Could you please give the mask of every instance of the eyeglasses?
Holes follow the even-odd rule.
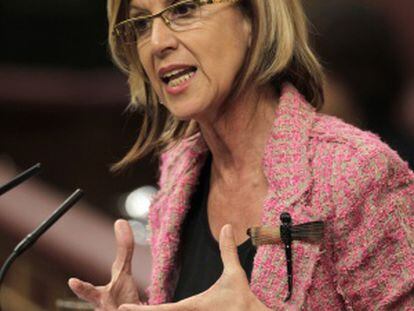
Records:
[[[194,27],[201,18],[201,10],[202,6],[209,4],[226,3],[224,2],[234,3],[240,0],[183,0],[169,6],[157,13],[150,15],[146,15],[128,19],[115,25],[113,34],[120,44],[139,44],[145,41],[145,39],[150,37],[153,21],[156,17],[161,17],[166,25],[171,29],[175,31],[184,31],[193,29]]]

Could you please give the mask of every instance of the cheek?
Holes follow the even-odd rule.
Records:
[[[247,49],[247,39],[243,38],[243,36],[237,36],[234,30],[225,29],[224,31],[219,31],[215,32],[216,35],[209,38],[208,44],[204,44],[203,48],[200,51],[201,55],[200,59],[207,76],[215,81],[222,87],[229,88],[233,82],[237,74],[240,70],[244,62]]]
[[[204,30],[198,37],[198,45],[202,46],[199,52],[204,54],[202,58],[211,70],[217,71],[224,75],[232,74],[234,71],[238,71],[244,62],[247,49],[248,49],[250,33],[246,27],[246,21],[236,13],[237,14],[231,14],[226,18],[228,22],[224,23],[215,23],[204,28]]]
[[[140,54],[139,52],[139,58],[141,62],[143,68],[150,82],[151,86],[159,97],[161,98],[161,82],[158,78],[157,74],[152,66],[151,57],[146,54],[145,52],[141,52]]]
[[[153,75],[148,78],[150,78],[150,82],[151,86],[159,98],[162,100],[162,98],[161,85],[159,80],[156,76],[155,78]]]

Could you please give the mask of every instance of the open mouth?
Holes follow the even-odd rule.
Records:
[[[162,77],[161,78],[162,81],[170,87],[175,87],[190,79],[196,72],[198,67],[192,66],[191,67],[174,70],[166,74]]]

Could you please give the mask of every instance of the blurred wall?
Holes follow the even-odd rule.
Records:
[[[112,65],[106,46],[106,5],[104,1],[55,0],[36,1],[32,0],[18,1],[0,0],[0,185],[38,161],[43,164],[43,170],[39,177],[0,197],[0,261],[3,262],[16,243],[32,230],[60,204],[66,196],[79,187],[85,191],[84,198],[48,232],[40,239],[38,243],[13,265],[5,281],[2,296],[4,311],[56,310],[56,299],[73,297],[65,284],[69,276],[77,276],[101,284],[108,281],[115,250],[112,225],[113,219],[124,216],[121,211],[123,195],[143,185],[156,184],[157,172],[157,162],[149,157],[119,175],[109,173],[109,166],[120,159],[135,141],[140,122],[140,115],[125,113],[129,100],[125,77]],[[135,268],[139,285],[144,288],[149,269],[148,248],[137,245],[137,252]]]
[[[361,128],[377,134],[414,168],[414,133],[413,129],[414,119],[412,90],[414,86],[414,54],[412,50],[414,10],[408,10],[413,6],[412,2],[405,6],[399,1],[398,5],[387,2],[380,2],[353,0],[339,0],[335,1],[311,0],[306,5],[311,24],[311,37],[313,45],[322,62],[326,72],[325,91],[325,103],[322,111],[340,118]]]
[[[156,183],[157,175],[157,162],[149,157],[119,175],[109,174],[108,167],[121,158],[133,143],[140,125],[140,115],[124,113],[128,102],[128,91],[125,79],[111,63],[106,47],[106,2],[97,0],[30,0],[20,1],[0,0],[0,162],[9,173],[3,176],[2,182],[38,161],[43,163],[45,169],[37,180],[51,191],[41,190],[33,184],[0,198],[0,235],[0,258],[2,262],[15,243],[36,226],[41,216],[48,214],[68,193],[81,186],[85,191],[84,206],[80,206],[91,218],[73,212],[56,225],[56,231],[50,232],[38,246],[27,254],[11,270],[5,284],[7,289],[2,297],[13,310],[53,310],[56,298],[72,296],[66,286],[67,276],[78,275],[94,281],[104,282],[108,278],[113,247],[111,224],[114,218],[122,216],[119,207],[119,200],[123,194],[143,185]],[[395,41],[394,48],[402,65],[403,79],[409,84],[414,74],[414,2],[410,0],[364,0],[368,10],[374,8],[384,16]],[[353,100],[345,84],[331,79],[329,100],[336,103],[336,111],[329,111],[362,126],[358,110],[349,113],[345,104]],[[65,263],[61,257],[87,247],[95,243],[108,249],[86,255],[82,258],[70,258],[70,264]],[[338,1],[311,0],[303,2],[310,6],[330,3],[335,5]],[[329,16],[314,10],[311,20],[327,21]],[[406,147],[409,156],[411,143],[410,139],[395,143],[401,148]],[[16,198],[24,198],[23,194],[38,198],[19,203]],[[138,263],[134,266],[148,270],[149,263]],[[96,268],[88,274],[87,261]],[[78,235],[64,233],[76,227]],[[401,113],[408,120],[404,123],[410,124],[410,113]],[[407,95],[406,103],[411,103],[412,96]],[[409,112],[411,106],[400,104]],[[53,253],[59,248],[60,257]],[[145,248],[140,256],[145,257]],[[318,37],[324,41],[323,33]]]

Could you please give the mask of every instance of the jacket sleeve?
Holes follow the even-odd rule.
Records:
[[[343,297],[348,308],[355,310],[414,310],[414,220],[413,216],[414,204],[414,173],[408,167],[394,152],[386,150],[369,157],[354,162],[352,174],[347,176],[346,186],[336,190],[345,193],[343,202],[338,202],[334,223],[334,234],[335,244],[334,257],[336,272],[336,282],[337,290]]]

